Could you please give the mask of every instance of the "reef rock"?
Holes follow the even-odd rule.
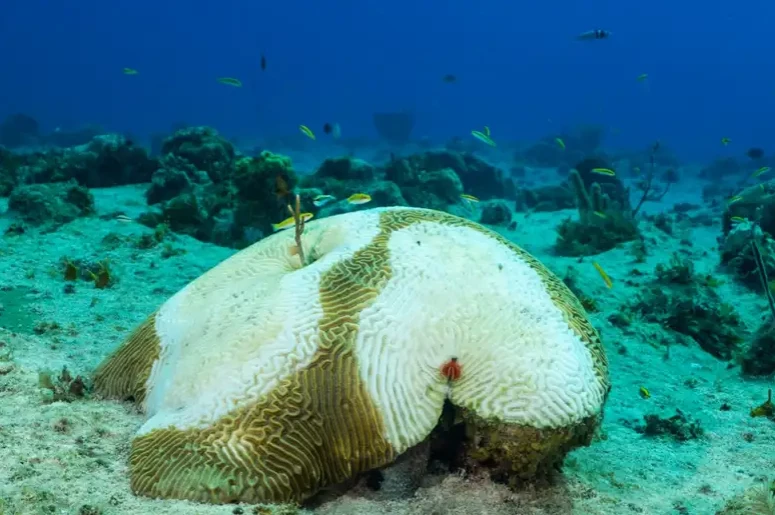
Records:
[[[254,228],[263,236],[272,233],[272,223],[279,223],[288,217],[287,205],[292,199],[287,197],[288,193],[294,191],[298,181],[289,157],[264,151],[257,157],[239,159],[236,163],[233,182],[236,189],[236,204],[235,221],[238,232],[248,228]]]
[[[470,439],[462,447],[468,461],[490,469],[513,484],[550,474],[572,448],[588,444],[599,421],[609,387],[606,359],[601,342],[576,298],[559,279],[523,250],[477,223],[436,211],[406,208],[378,208],[309,222],[301,240],[308,262],[302,267],[292,230],[279,232],[240,252],[186,286],[151,315],[98,369],[94,378],[95,391],[108,398],[133,399],[148,416],[132,441],[129,462],[131,489],[139,495],[217,503],[301,502],[321,490],[390,464],[426,440],[438,423],[445,404],[453,406]]]
[[[497,200],[485,204],[481,212],[480,223],[491,225],[506,225],[510,223],[512,219],[512,214],[511,210],[506,202],[501,200]]]
[[[23,175],[21,179],[23,183],[43,183],[68,181],[74,179],[81,185],[92,188],[106,187],[149,182],[158,165],[156,161],[149,158],[145,150],[122,136],[114,134],[96,136],[88,144],[73,148],[55,149],[42,153],[37,153],[26,158],[27,165],[23,169]]]
[[[315,174],[320,178],[331,178],[340,181],[373,181],[376,177],[376,170],[371,164],[361,159],[348,157],[328,158],[321,165]]]
[[[449,169],[454,172],[460,180],[466,193],[473,195],[482,199],[503,198],[512,199],[516,198],[516,190],[513,179],[501,170],[470,154],[462,154],[450,151],[429,151],[393,161],[386,166],[386,178],[395,182],[403,189],[421,183],[423,174]]]
[[[162,155],[172,154],[185,160],[198,170],[205,171],[213,182],[217,183],[229,177],[232,171],[235,157],[235,152],[232,144],[220,136],[214,129],[207,127],[189,127],[177,131],[169,138],[164,141],[161,149]]]
[[[92,194],[85,188],[72,181],[65,183],[27,185],[16,187],[10,195],[8,208],[10,213],[31,224],[42,224],[46,222],[63,223],[71,221],[79,217],[94,214],[94,200]]]

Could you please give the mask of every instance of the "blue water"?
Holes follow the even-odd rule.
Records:
[[[0,117],[19,111],[35,116],[45,128],[71,128],[95,122],[110,130],[142,135],[168,131],[174,123],[207,124],[230,136],[249,137],[295,133],[300,123],[316,128],[327,122],[340,122],[346,137],[377,138],[370,115],[375,111],[413,109],[417,116],[415,135],[442,141],[488,124],[499,141],[533,139],[582,123],[600,123],[613,130],[607,142],[614,147],[643,147],[659,137],[685,158],[706,160],[726,152],[739,154],[750,145],[769,146],[775,132],[775,73],[771,35],[775,4],[761,0],[749,0],[742,5],[714,0],[701,2],[647,1],[464,2],[354,1],[189,1],[3,0],[0,10]],[[614,32],[608,41],[578,42],[575,35],[596,27]],[[245,87],[236,89],[215,82],[219,76],[239,77]],[[732,138],[732,149],[721,149],[720,137]],[[264,73],[259,68],[260,54],[265,54],[269,65]],[[443,83],[445,73],[458,76],[457,84]],[[136,77],[121,74],[124,66],[138,69]],[[635,78],[644,72],[650,76],[644,83]]]

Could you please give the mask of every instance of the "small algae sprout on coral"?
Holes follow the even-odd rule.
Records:
[[[306,260],[301,238],[304,232],[305,225],[306,221],[312,218],[312,213],[301,213],[301,205],[300,196],[296,194],[294,208],[290,204],[287,206],[293,220],[295,229],[295,240],[296,244],[295,251],[299,256],[302,267],[306,265]]]
[[[323,489],[354,480],[366,472],[398,466],[405,457],[417,455],[420,471],[427,467],[427,442],[432,433],[448,442],[471,468],[485,469],[510,486],[551,477],[571,449],[591,443],[609,391],[608,366],[602,342],[573,293],[534,257],[493,231],[471,221],[434,210],[395,207],[356,211],[298,224],[315,243],[314,273],[300,273],[276,257],[287,250],[288,235],[278,234],[259,241],[199,277],[158,308],[99,367],[94,377],[95,392],[106,398],[133,399],[149,417],[131,441],[128,472],[132,491],[138,495],[216,503],[301,503]],[[440,425],[445,411],[453,414],[454,429]],[[460,291],[449,298],[450,284]],[[471,304],[479,306],[472,318]]]

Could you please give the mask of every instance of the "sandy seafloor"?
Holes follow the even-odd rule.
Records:
[[[633,267],[648,274],[641,282],[649,280],[657,263],[667,262],[672,252],[681,247],[691,255],[698,272],[717,273],[720,216],[714,226],[685,228],[671,237],[642,221],[640,230],[653,241],[646,263],[636,264],[626,245],[593,258],[607,270],[616,285],[609,291],[587,259],[553,257],[554,228],[562,218],[577,215],[574,210],[552,213],[516,214],[516,231],[499,230],[562,276],[569,265],[576,266],[585,292],[596,299],[601,311],[590,316],[601,331],[609,359],[612,388],[600,437],[592,446],[574,451],[567,459],[562,479],[552,488],[514,493],[484,477],[431,476],[411,500],[380,503],[349,495],[315,509],[316,514],[594,514],[598,515],[653,514],[714,514],[727,499],[775,472],[775,423],[765,418],[751,418],[748,410],[764,401],[771,380],[742,380],[738,371],[694,346],[673,345],[666,361],[664,349],[653,342],[654,327],[633,325],[626,334],[607,322],[608,315],[637,292],[637,286],[626,286],[623,281]],[[40,370],[68,368],[74,374],[88,374],[144,318],[184,285],[234,252],[179,235],[171,244],[186,253],[163,259],[161,246],[146,251],[135,248],[132,241],[151,230],[140,225],[96,218],[81,219],[48,233],[36,230],[0,239],[0,352],[0,514],[167,514],[296,513],[295,509],[261,509],[246,505],[211,506],[171,500],[154,500],[133,496],[128,484],[127,461],[130,439],[144,419],[131,405],[91,399],[50,403],[37,381]],[[644,437],[621,421],[642,418],[645,413],[674,414],[676,407],[701,420],[705,437],[681,443],[667,438]],[[109,259],[117,282],[111,289],[96,289],[89,282],[79,281],[73,294],[64,294],[61,258],[94,260]],[[99,214],[122,210],[132,217],[145,210],[142,186],[95,191]],[[728,279],[717,291],[739,310],[751,330],[756,329],[765,311],[765,300]],[[652,211],[686,200],[701,203],[691,192],[701,189],[695,186],[667,197],[661,206],[648,205]],[[111,232],[124,240],[117,248],[108,248],[100,242]],[[638,396],[641,384],[651,391],[651,399]],[[732,406],[730,411],[719,410],[723,402]],[[688,238],[692,246],[679,243]]]

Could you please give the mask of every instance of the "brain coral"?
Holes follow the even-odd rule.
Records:
[[[494,461],[504,472],[527,478],[554,464],[573,446],[589,443],[608,391],[607,362],[598,336],[587,320],[579,302],[559,280],[530,255],[497,234],[467,220],[436,211],[407,208],[379,208],[308,222],[302,241],[311,263],[301,268],[292,230],[277,233],[238,253],[186,286],[151,315],[95,373],[95,387],[103,396],[137,401],[149,416],[132,443],[130,458],[131,488],[140,495],[218,503],[302,501],[324,488],[393,462],[399,455],[426,439],[438,423],[445,402],[457,406],[477,437],[467,448],[472,459]]]

